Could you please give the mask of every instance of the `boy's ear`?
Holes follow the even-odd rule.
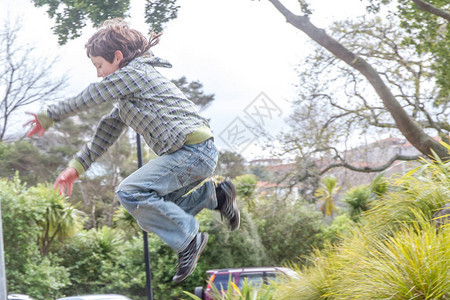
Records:
[[[114,56],[115,54],[114,61],[115,63],[120,64],[120,62],[124,59],[123,54],[120,50],[116,50],[118,51],[115,51]]]

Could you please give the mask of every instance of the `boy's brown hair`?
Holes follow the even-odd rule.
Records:
[[[85,46],[88,57],[97,56],[101,56],[108,62],[112,63],[114,59],[115,51],[120,50],[124,57],[119,66],[120,67],[126,66],[130,61],[137,57],[148,53],[149,49],[157,44],[161,35],[152,33],[149,39],[148,39],[138,31],[130,28],[127,23],[118,19],[108,21],[104,22],[103,26],[90,38]]]

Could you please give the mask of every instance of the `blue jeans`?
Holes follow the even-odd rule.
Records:
[[[189,243],[197,233],[199,226],[194,216],[205,208],[213,210],[217,207],[217,202],[214,181],[210,180],[205,182],[195,190],[190,191],[200,184],[207,178],[212,175],[217,163],[218,153],[212,139],[193,145],[185,145],[179,150],[172,153],[163,155],[149,162],[133,173],[121,182],[116,192],[121,203],[128,212],[135,218],[142,229],[156,234],[161,238],[173,249],[178,252],[185,249]]]

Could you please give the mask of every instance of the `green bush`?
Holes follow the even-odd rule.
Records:
[[[60,290],[68,284],[68,274],[65,268],[59,265],[60,260],[53,256],[42,258],[38,244],[38,238],[42,232],[42,225],[45,221],[44,216],[49,204],[47,200],[53,197],[54,191],[43,186],[27,189],[16,176],[13,180],[0,179],[0,197],[2,212],[2,219],[6,272],[8,291],[12,293],[25,293],[37,299],[51,299],[58,295]],[[46,193],[49,197],[43,197]]]
[[[304,257],[311,254],[314,246],[321,246],[317,238],[323,224],[323,216],[314,206],[296,201],[277,201],[276,208],[269,204],[276,201],[272,199],[266,202],[260,202],[258,207],[254,210],[254,218],[258,224],[258,228],[262,243],[269,258],[269,262],[274,265],[283,265],[292,262],[304,262]]]
[[[346,192],[343,197],[343,201],[348,204],[349,208],[349,213],[352,220],[356,221],[360,218],[361,214],[369,209],[369,204],[371,201],[371,191],[369,187],[365,185],[361,185],[352,188],[347,191]]]
[[[322,226],[320,231],[315,238],[317,240],[319,245],[331,245],[337,243],[342,240],[342,239],[346,234],[350,233],[352,228],[356,225],[354,221],[346,214],[342,214],[337,216],[333,219],[329,225]]]

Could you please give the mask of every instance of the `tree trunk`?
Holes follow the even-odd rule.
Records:
[[[269,0],[281,14],[285,17],[287,22],[305,33],[312,39],[329,51],[334,55],[358,71],[366,77],[381,99],[386,109],[389,111],[395,122],[397,127],[408,141],[419,151],[426,156],[430,156],[433,149],[440,158],[449,158],[449,153],[445,147],[424,132],[406,112],[395,98],[391,91],[382,80],[380,76],[374,68],[362,58],[356,55],[330,36],[326,34],[325,30],[318,28],[312,24],[307,16],[299,16],[294,14],[289,10],[278,0]]]

